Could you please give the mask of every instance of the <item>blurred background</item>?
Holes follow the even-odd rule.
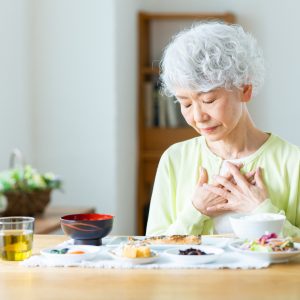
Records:
[[[300,25],[300,2],[293,0],[280,1],[276,0],[205,0],[0,0],[0,169],[7,169],[10,151],[19,146],[28,162],[41,171],[53,171],[64,178],[64,193],[57,191],[53,193],[52,205],[93,206],[100,213],[110,213],[116,216],[113,232],[117,234],[136,234],[137,118],[137,35],[138,29],[137,16],[138,12],[219,13],[230,12],[234,14],[237,22],[256,37],[265,54],[267,73],[265,85],[260,94],[250,103],[250,110],[256,125],[266,131],[272,132],[295,144],[300,145],[299,119],[300,103],[298,95],[300,35],[296,33]]]

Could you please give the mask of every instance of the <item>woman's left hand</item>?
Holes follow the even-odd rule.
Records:
[[[250,212],[254,209],[268,197],[268,193],[266,188],[262,179],[261,168],[259,168],[255,171],[254,178],[250,183],[240,172],[240,171],[234,164],[228,163],[228,169],[233,178],[235,183],[231,180],[229,180],[222,176],[215,176],[214,179],[218,186],[214,185],[207,184],[203,186],[203,188],[215,194],[227,199],[227,203],[224,203],[213,206],[207,208],[208,211],[213,212],[223,212],[227,211],[238,212]]]

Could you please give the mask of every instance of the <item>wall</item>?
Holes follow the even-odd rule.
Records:
[[[35,54],[33,62],[34,69],[35,95],[35,123],[34,136],[36,152],[36,163],[43,170],[50,169],[58,173],[65,179],[64,186],[64,194],[56,192],[54,196],[54,203],[59,205],[92,206],[96,207],[98,212],[105,213],[116,213],[116,146],[115,69],[115,21],[114,2],[93,0],[87,1],[57,0],[41,1],[37,0],[34,4],[34,43]]]
[[[0,0],[0,170],[8,168],[9,154],[14,147],[19,146],[26,154],[26,159],[30,161],[34,157],[32,142],[32,124],[31,120],[32,114],[31,107],[32,96],[31,98],[30,57],[30,19],[31,7],[29,1],[6,0]]]
[[[136,156],[137,114],[136,99],[137,85],[137,12],[140,4],[140,0],[117,0],[116,5],[116,65],[116,129],[117,157],[116,186],[116,204],[117,202],[116,218],[123,226],[117,230],[122,234],[134,234],[135,230],[136,206],[136,164],[137,160]]]

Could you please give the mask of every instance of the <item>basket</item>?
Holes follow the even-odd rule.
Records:
[[[30,192],[22,192],[18,191],[14,192],[8,192],[4,193],[7,201],[7,205],[5,211],[2,212],[1,215],[6,216],[35,216],[43,214],[44,211],[47,205],[49,204],[51,191],[50,189],[46,190],[38,190]]]
[[[3,216],[35,216],[43,214],[46,207],[49,203],[51,198],[51,189],[39,189],[31,191],[8,191],[3,194],[6,198],[6,206],[5,210],[0,214]],[[11,153],[10,160],[10,168],[14,168],[16,167],[20,168],[24,168],[25,163],[23,157],[21,153],[17,148]]]

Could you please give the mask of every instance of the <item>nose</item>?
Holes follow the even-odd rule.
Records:
[[[193,106],[193,114],[194,120],[196,123],[205,121],[207,119],[207,115],[205,111],[203,109],[199,103],[195,103]]]

